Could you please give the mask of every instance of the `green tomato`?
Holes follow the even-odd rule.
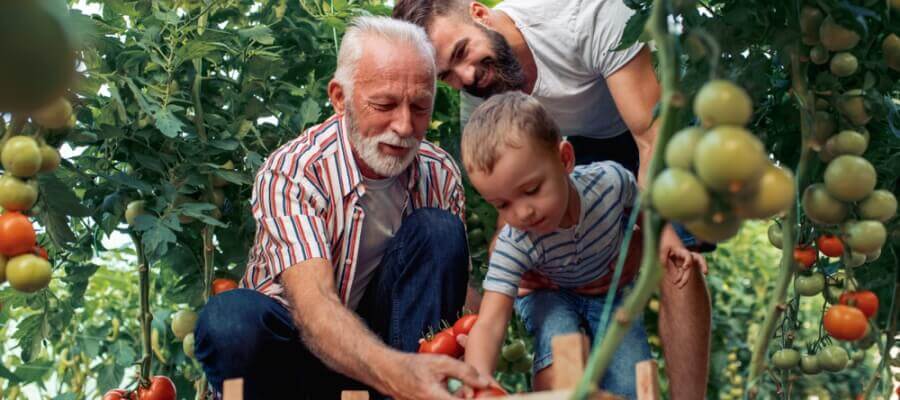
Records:
[[[10,258],[6,265],[6,277],[13,288],[21,292],[30,293],[38,291],[47,287],[51,280],[51,267],[50,263],[42,258],[32,254],[25,254]]]
[[[0,153],[0,161],[7,172],[17,177],[26,178],[33,176],[40,170],[42,163],[40,148],[37,143],[33,138],[25,136],[15,136],[7,140]]]
[[[525,355],[525,343],[520,339],[516,339],[509,344],[503,347],[501,353],[502,357],[511,363],[518,361]]]
[[[751,187],[764,172],[769,163],[762,142],[750,132],[740,127],[732,126],[720,126],[711,130],[698,142],[694,157],[694,166],[698,176],[711,190],[724,193],[737,194]]]
[[[129,226],[134,226],[135,220],[139,215],[146,214],[145,208],[145,201],[133,201],[128,204],[126,208],[125,215],[125,219]]]
[[[859,204],[859,211],[861,218],[880,221],[885,223],[895,215],[898,207],[898,203],[896,197],[890,192],[886,190],[880,189],[874,191]]]
[[[821,149],[821,148],[836,130],[836,124],[832,115],[824,111],[817,111],[814,117],[814,124],[812,132],[812,139],[814,149]]]
[[[829,194],[838,200],[846,202],[853,202],[861,200],[870,195],[873,191],[877,180],[876,171],[870,162],[864,158],[853,155],[841,155],[830,162],[826,168],[824,176],[824,183]]]
[[[697,144],[706,132],[703,128],[697,127],[688,127],[674,134],[666,147],[665,156],[666,165],[670,168],[678,168],[689,171],[692,168],[695,149]]]
[[[724,80],[714,80],[706,83],[700,90],[694,100],[694,111],[705,127],[714,127],[722,125],[730,125],[741,126],[746,125],[752,115],[752,101],[745,90],[732,82]]]
[[[819,273],[814,273],[810,275],[798,275],[794,282],[796,292],[803,296],[814,296],[822,292],[825,287],[825,278],[823,274]]]
[[[791,369],[799,365],[800,359],[800,354],[797,350],[793,349],[781,349],[776,352],[771,358],[773,363],[776,368],[784,370]]]
[[[865,152],[868,142],[865,136],[858,132],[850,130],[844,130],[828,139],[826,143],[826,147],[829,153],[834,156],[847,155],[853,155],[860,156]]]
[[[831,51],[844,51],[849,50],[856,46],[860,40],[860,36],[854,31],[837,24],[833,18],[829,15],[822,23],[820,27],[819,36],[820,40],[824,47]]]
[[[783,235],[782,228],[776,223],[774,223],[769,226],[767,234],[768,234],[768,238],[771,244],[778,249],[782,249],[783,243]]]
[[[4,210],[15,211],[23,211],[31,209],[37,200],[38,192],[34,185],[29,184],[22,180],[10,174],[3,174],[0,178],[0,205]]]
[[[851,251],[842,256],[842,261],[845,267],[851,268],[855,268],[860,266],[864,264],[867,260],[867,255],[856,252]]]
[[[182,310],[175,313],[172,317],[171,329],[178,340],[183,340],[188,334],[193,333],[196,327],[198,316],[196,313],[190,310]]]
[[[844,369],[849,361],[849,357],[846,350],[836,345],[831,345],[826,347],[817,355],[821,368],[826,371],[834,372],[838,372]]]
[[[6,255],[0,254],[0,283],[2,283],[6,281],[6,268],[8,261],[8,259]]]
[[[194,345],[195,341],[193,333],[189,333],[184,337],[182,347],[184,352],[189,358],[194,359],[195,357],[194,349]]]
[[[693,220],[703,216],[709,211],[710,203],[710,197],[701,181],[688,171],[676,168],[668,168],[660,173],[654,180],[651,190],[651,198],[654,208],[666,219],[681,221]]]
[[[696,237],[710,243],[721,242],[729,239],[735,236],[739,231],[742,225],[742,220],[734,215],[724,214],[718,214],[711,217],[705,217],[697,220],[686,222],[685,225],[686,229]]]
[[[840,113],[856,126],[862,126],[866,124],[871,120],[871,116],[867,112],[864,98],[856,91],[850,91],[845,93],[837,99],[836,107]]]
[[[750,194],[738,197],[733,204],[738,217],[748,219],[757,219],[768,218],[780,214],[794,204],[796,188],[794,182],[793,174],[788,170],[769,164],[754,185],[755,189]]]
[[[808,186],[805,190],[802,199],[802,206],[807,218],[817,224],[824,225],[838,224],[844,221],[849,211],[846,204],[836,199],[831,195],[823,184],[819,183]]]
[[[809,55],[810,60],[817,65],[821,65],[827,63],[829,60],[829,53],[827,49],[820,45],[816,45],[811,48]]]
[[[800,362],[800,368],[803,373],[809,375],[813,375],[818,374],[821,370],[818,359],[817,355],[813,354],[814,355],[802,355]]]
[[[512,364],[511,368],[512,372],[523,373],[527,373],[531,371],[533,363],[533,355],[526,355],[521,359]]]
[[[831,57],[830,70],[835,76],[842,77],[847,77],[852,75],[858,70],[858,60],[852,53],[846,52],[840,52]]]
[[[880,250],[883,246],[887,237],[887,232],[882,222],[867,220],[857,222],[850,224],[845,228],[846,242],[853,251],[863,254],[871,253]]]

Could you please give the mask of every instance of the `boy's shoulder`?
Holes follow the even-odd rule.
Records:
[[[634,181],[634,177],[632,173],[620,164],[614,161],[599,161],[588,164],[575,166],[570,176],[581,189],[591,189],[598,186],[605,187],[610,185],[629,184]]]

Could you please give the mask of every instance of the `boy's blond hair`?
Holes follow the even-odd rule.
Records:
[[[475,109],[463,131],[461,142],[461,150],[464,167],[470,172],[477,171],[491,173],[499,157],[503,146],[519,148],[524,145],[537,145],[553,152],[557,151],[561,139],[558,127],[538,101],[530,96],[518,91],[511,91],[493,96]]]

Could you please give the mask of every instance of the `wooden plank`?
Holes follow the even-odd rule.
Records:
[[[369,400],[369,391],[342,391],[341,400]]]
[[[658,375],[658,366],[656,360],[646,360],[636,364],[636,378],[637,400],[656,400],[660,399],[660,391]]]
[[[552,375],[551,386],[554,389],[574,389],[577,385],[583,374],[586,360],[586,337],[580,333],[563,335],[554,337],[551,344],[553,358],[553,362],[551,366]]]
[[[225,380],[223,386],[223,400],[243,400],[243,378],[236,378],[234,379]]]
[[[515,395],[504,397],[505,400],[568,400],[573,394],[573,390],[555,390],[551,391],[547,391]],[[623,400],[623,398],[604,392],[599,392],[589,398],[592,400]]]

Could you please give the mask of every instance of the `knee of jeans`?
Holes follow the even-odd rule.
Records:
[[[421,244],[428,247],[435,260],[444,261],[439,264],[451,267],[468,266],[468,250],[466,238],[465,227],[459,217],[446,210],[435,208],[421,208],[416,210],[404,220],[404,227],[408,224],[416,238],[421,239]]]
[[[265,302],[261,302],[256,297],[262,295],[249,289],[236,289],[211,297],[199,316],[195,333],[195,346],[197,359],[202,362],[216,354],[216,359],[227,359],[229,363],[239,365],[244,364],[257,354],[264,343],[266,330],[262,322],[262,317],[266,311]]]

